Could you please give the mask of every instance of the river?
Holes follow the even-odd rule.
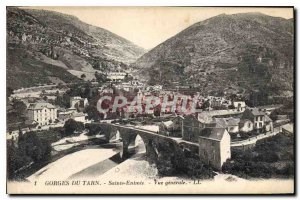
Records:
[[[121,142],[116,142],[111,144],[97,145],[92,145],[85,148],[81,150],[66,155],[59,159],[55,160],[28,177],[26,179],[32,182],[39,180],[39,181],[54,180],[63,180],[83,178],[85,179],[98,177],[106,174],[107,173],[111,173],[110,170],[114,170],[119,171],[122,166],[118,167],[123,161],[120,156]],[[138,136],[136,140],[136,154],[124,161],[130,160],[127,162],[130,163],[132,159],[134,163],[138,162],[143,164],[148,163],[144,158],[145,152],[145,147],[142,139]]]

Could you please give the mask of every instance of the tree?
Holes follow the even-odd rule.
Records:
[[[63,96],[58,95],[54,102],[54,104],[64,108],[66,108],[70,107],[70,95],[66,93],[62,95]]]
[[[106,75],[101,73],[95,72],[95,77],[98,83],[105,83],[107,78]]]
[[[14,129],[18,127],[19,126],[23,126],[27,118],[26,116],[27,108],[27,107],[22,101],[15,99],[14,98],[10,104],[9,108],[7,111],[7,120],[8,128],[14,128]]]
[[[41,97],[45,96],[46,92],[45,90],[42,90],[40,94],[40,98]]]
[[[85,73],[84,75],[83,73],[81,76],[82,79],[85,79],[86,77]]]
[[[100,125],[95,123],[88,123],[90,124],[85,124],[85,128],[88,130],[88,134],[86,135],[96,135],[102,132],[100,131],[102,130]]]
[[[124,78],[124,82],[128,82],[133,80],[133,77],[127,73],[126,74]]]
[[[13,89],[10,87],[6,87],[6,94],[7,98],[11,96],[13,93]]]
[[[84,130],[84,126],[82,122],[78,122],[73,119],[70,119],[66,121],[64,125],[64,131],[63,136],[68,136],[73,135],[75,131],[80,131]]]
[[[204,102],[202,108],[205,109],[210,107],[210,103],[208,99],[207,101]]]
[[[51,146],[49,142],[43,139],[41,139],[33,132],[29,132],[21,136],[24,138],[21,140],[19,140],[18,145],[19,150],[26,154],[28,156],[35,162],[46,160],[50,157],[51,153]]]
[[[7,165],[8,179],[12,179],[15,178],[16,174],[15,171],[29,164],[33,160],[28,156],[26,155],[24,151],[20,151],[12,142],[11,144],[7,144]]]
[[[87,113],[88,117],[88,119],[91,119],[95,121],[99,121],[101,119],[100,114],[96,107],[97,106],[92,105],[88,105],[86,108],[85,112]]]
[[[234,105],[230,105],[229,104],[228,109],[235,109]]]

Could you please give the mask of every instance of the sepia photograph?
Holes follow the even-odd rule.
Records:
[[[6,6],[6,193],[11,194],[201,194],[281,194],[290,195],[295,194],[295,78],[295,7],[159,7],[51,6],[47,7],[29,6]]]

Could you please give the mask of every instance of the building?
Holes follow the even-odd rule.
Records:
[[[239,131],[239,124],[240,120],[239,118],[235,118],[231,117],[229,118],[215,118],[216,126],[216,127],[220,128],[224,128],[230,133],[238,133]]]
[[[260,132],[269,131],[273,132],[273,123],[271,119],[267,116],[265,112],[264,112],[260,109],[256,108],[252,108],[250,109],[246,109],[243,114],[241,118],[242,119],[246,119],[250,120],[253,124],[253,129],[260,133]]]
[[[83,113],[81,112],[77,113],[79,112],[74,112],[72,116],[72,119],[76,120],[74,121],[85,123],[86,121],[86,115]]]
[[[233,102],[233,105],[235,108],[236,109],[239,111],[244,112],[246,108],[246,105],[244,101],[237,101]]]
[[[289,136],[293,136],[294,132],[294,125],[291,123],[287,124],[286,124],[281,127],[281,130],[284,135]]]
[[[224,118],[233,117],[237,118],[241,116],[242,114],[242,112],[235,109],[229,109],[225,110],[218,110],[204,111],[200,113],[197,113],[197,117],[200,122],[205,123],[212,123],[215,117],[216,118]]]
[[[71,97],[70,100],[70,108],[72,109],[76,108],[77,109],[82,110],[86,107],[87,107],[89,103],[88,102],[87,98],[82,98],[78,96],[74,96],[76,97]]]
[[[273,132],[274,131],[273,122],[271,118],[269,116],[265,115],[264,117],[266,118],[264,118],[265,122],[265,131],[268,132]]]
[[[99,87],[98,92],[101,94],[113,94],[114,91],[113,88],[112,88],[108,86],[104,87]]]
[[[213,122],[209,123],[204,123],[200,121],[193,115],[189,115],[185,117],[182,122],[182,139],[189,141],[196,142],[198,142],[198,139],[202,130],[205,128],[210,127],[214,127],[217,125]]]
[[[70,100],[70,108],[75,108],[75,105],[79,103],[80,102],[82,98],[78,96],[74,96],[76,97],[71,97]]]
[[[57,118],[57,111],[56,107],[49,103],[33,103],[35,104],[30,104],[27,109],[28,116],[28,120],[34,121],[38,123],[38,125],[44,126],[42,125],[47,125],[54,122]]]
[[[107,74],[107,79],[113,82],[120,82],[124,80],[127,74],[125,72],[121,72],[117,71],[118,72],[111,72]]]
[[[69,110],[59,112],[58,115],[58,119],[62,122],[64,122],[70,119],[75,119],[73,120],[80,122],[84,122],[82,123],[86,122],[86,116],[85,114],[81,112],[77,112],[76,110],[72,110],[68,109]]]
[[[170,132],[174,131],[173,130],[173,123],[170,119],[169,121],[164,121],[159,123],[158,128],[159,126],[159,134],[163,135],[170,136]]]
[[[225,128],[206,128],[201,131],[201,133],[199,136],[199,155],[202,160],[207,164],[218,170],[221,170],[222,166],[226,161],[226,160],[231,158],[230,142],[231,142],[229,133],[228,132]]]
[[[251,132],[253,130],[253,126],[254,126],[252,121],[247,119],[241,119],[239,123],[239,131],[241,132],[248,133],[246,132]]]
[[[182,137],[182,124],[184,117],[180,116],[177,116],[171,120],[159,123],[159,132],[160,134],[175,137]]]

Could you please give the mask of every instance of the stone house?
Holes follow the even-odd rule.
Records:
[[[243,112],[244,110],[245,112],[246,106],[245,101],[235,101],[234,100],[233,105],[235,108],[236,109],[239,111]]]
[[[235,133],[239,132],[239,124],[240,120],[239,118],[235,118],[231,117],[229,118],[216,118],[214,119],[216,123],[216,127],[222,128],[226,128],[226,130],[230,133]]]
[[[218,170],[221,170],[222,166],[226,161],[226,160],[231,158],[231,154],[230,143],[231,141],[230,136],[228,132],[225,128],[206,128],[201,131],[201,133],[199,136],[199,153],[200,159],[201,159],[207,164]]]
[[[28,106],[27,111],[28,120],[33,121],[34,121],[40,125],[40,126],[47,125],[54,122],[57,118],[57,111],[56,107],[49,103],[33,103]]]
[[[88,105],[89,104],[87,98],[82,98],[78,96],[74,96],[76,97],[71,97],[70,100],[70,107],[71,109],[76,108],[78,110],[83,111]]]
[[[182,126],[184,117],[182,116],[177,116],[171,120],[159,123],[159,133],[163,135],[178,137],[182,137]]]
[[[193,115],[189,115],[185,117],[182,122],[182,139],[189,141],[196,142],[197,142],[202,130],[205,128],[210,127],[215,127],[216,125],[216,124],[212,122],[208,123],[204,123],[200,121]]]
[[[241,119],[239,123],[239,128],[240,132],[245,132],[243,133],[250,132],[253,130],[253,126],[254,126],[252,121],[247,119]]]
[[[246,109],[243,114],[241,118],[242,119],[246,119],[250,120],[253,124],[253,129],[257,131],[259,133],[266,131],[273,131],[273,123],[271,119],[267,116],[265,112],[264,112],[260,109],[256,108],[252,108],[250,109]]]

